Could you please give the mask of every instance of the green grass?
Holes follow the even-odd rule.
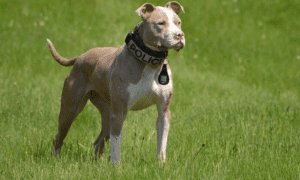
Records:
[[[167,152],[167,162],[162,166],[156,159],[156,107],[137,112],[130,112],[124,125],[121,159],[121,165],[115,169],[108,160],[110,153],[108,142],[102,159],[96,162],[89,160],[94,154],[93,143],[101,130],[100,113],[89,103],[73,124],[66,139],[60,156],[56,158],[51,156],[52,142],[57,131],[57,121],[60,105],[60,98],[63,82],[70,69],[61,66],[53,60],[45,38],[51,39],[60,54],[69,58],[80,55],[89,49],[98,46],[119,46],[123,44],[125,36],[141,20],[133,13],[145,1],[103,1],[99,0],[87,1],[52,1],[42,0],[38,1],[0,0],[0,35],[0,179],[230,179],[300,179],[300,39],[299,28],[300,2],[295,0],[272,0],[250,1],[243,0],[179,1],[185,7],[185,14],[181,14],[187,45],[180,53],[170,52],[169,59],[173,74],[175,92],[171,107],[172,117]],[[167,2],[151,1],[156,5],[163,5]]]

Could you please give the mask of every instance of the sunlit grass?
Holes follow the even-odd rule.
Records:
[[[53,60],[47,46],[46,38],[51,39],[60,54],[68,58],[75,57],[96,46],[119,46],[123,44],[125,36],[140,20],[133,11],[146,2],[140,1],[59,1],[9,1],[5,0],[0,2],[1,19],[0,32],[0,148],[0,179],[300,179],[300,156],[299,111],[300,67],[299,6],[298,1],[268,0],[254,2],[241,0],[181,1],[186,13],[180,14],[183,24],[187,45],[180,53],[170,52],[169,61],[173,73],[174,85],[174,96],[171,107],[172,117],[167,152],[167,162],[162,166],[156,159],[156,108],[152,107],[142,111],[129,113],[124,124],[121,160],[120,166],[115,170],[108,159],[110,152],[108,142],[102,159],[96,162],[91,160],[94,154],[93,143],[100,132],[101,127],[99,111],[89,103],[73,124],[63,146],[61,155],[57,158],[51,157],[52,142],[57,130],[57,121],[60,105],[60,98],[63,82],[70,69],[61,66]],[[160,1],[151,1],[156,5],[165,5]]]

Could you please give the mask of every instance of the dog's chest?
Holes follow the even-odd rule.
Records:
[[[166,85],[163,85],[159,84],[158,80],[158,76],[161,71],[162,70],[157,70],[147,67],[144,68],[141,79],[135,84],[130,84],[127,88],[127,92],[129,92],[130,96],[129,100],[128,105],[129,110],[140,110],[148,107],[156,103],[160,103],[162,101],[167,101],[168,98],[173,87],[172,86],[171,70],[169,69],[168,68],[168,73],[170,78],[170,82]]]

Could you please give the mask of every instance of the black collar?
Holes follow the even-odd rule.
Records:
[[[162,64],[164,59],[168,56],[168,51],[155,51],[146,46],[143,41],[140,37],[138,31],[138,29],[142,22],[135,27],[134,31],[129,32],[125,40],[126,43],[128,48],[133,54],[138,61],[152,65],[157,65]]]

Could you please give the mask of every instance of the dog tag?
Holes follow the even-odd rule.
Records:
[[[162,70],[158,78],[158,80],[160,84],[165,85],[169,83],[169,76],[167,70],[166,64],[163,64]]]

